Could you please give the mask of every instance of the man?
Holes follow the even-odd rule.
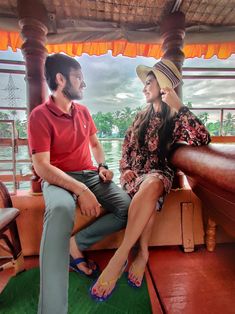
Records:
[[[45,73],[47,82],[52,93],[48,101],[36,107],[30,115],[28,133],[30,150],[34,167],[37,173],[43,180],[42,188],[46,206],[40,252],[40,292],[38,314],[63,314],[68,312],[68,290],[69,248],[71,243],[72,255],[76,254],[79,259],[83,257],[82,251],[109,234],[125,227],[130,199],[128,195],[112,182],[113,173],[107,167],[102,147],[96,135],[96,127],[86,107],[72,101],[76,99],[82,99],[85,84],[80,64],[74,59],[62,54],[55,54],[47,57],[45,65]],[[92,224],[81,231],[70,240],[71,233],[74,221],[76,203],[78,203],[81,213],[88,216],[99,216],[101,204],[109,213],[99,218]],[[87,275],[92,274],[91,264],[84,262],[74,266]],[[98,169],[92,162],[89,146],[98,165]]]

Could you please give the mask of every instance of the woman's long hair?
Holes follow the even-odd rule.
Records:
[[[170,146],[173,129],[173,117],[175,112],[165,102],[161,101],[161,124],[158,131],[159,141],[159,147],[160,155],[163,162],[168,155]],[[133,126],[133,131],[136,138],[138,144],[140,148],[145,145],[145,136],[146,132],[151,116],[154,111],[153,104],[149,104],[144,110],[139,113],[138,117]]]

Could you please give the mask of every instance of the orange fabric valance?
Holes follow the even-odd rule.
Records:
[[[59,44],[51,44],[45,45],[49,53],[63,52],[71,56],[81,56],[83,52],[91,55],[101,55],[106,53],[111,50],[113,56],[121,55],[129,57],[134,57],[138,56],[151,57],[158,59],[162,56],[161,44],[137,43],[131,43],[124,40],[115,40],[117,41],[91,42],[65,43]],[[228,42],[224,43],[195,44],[186,44],[183,50],[186,58],[202,57],[206,59],[216,56],[220,59],[225,59],[229,57],[233,54],[235,54],[235,42]],[[23,42],[19,32],[12,32],[0,31],[0,50],[7,50],[9,46],[14,51],[20,49]]]

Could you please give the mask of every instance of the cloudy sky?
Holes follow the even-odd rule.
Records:
[[[145,104],[144,98],[142,92],[143,85],[137,77],[135,71],[137,65],[142,64],[151,66],[156,63],[156,59],[139,57],[133,58],[129,58],[121,56],[113,57],[110,53],[102,56],[91,56],[85,55],[76,59],[81,63],[87,87],[84,92],[84,98],[81,102],[87,106],[93,114],[99,111],[106,112],[120,110],[127,106],[134,108]],[[216,106],[235,107],[235,80],[185,80],[183,88],[183,97],[184,103],[191,102],[194,107],[209,106]],[[231,67],[235,68],[235,54],[226,60],[219,60],[215,57],[209,60],[205,60],[201,58],[189,59],[185,59],[184,66],[201,67]],[[15,90],[16,106],[23,106],[26,102],[25,84],[23,75],[13,75],[15,86],[20,89]],[[0,74],[1,85],[0,90],[0,97],[2,104],[7,104],[9,95],[6,89],[8,82],[9,74]],[[23,60],[20,50],[16,53],[0,51],[0,59],[8,59]],[[1,69],[6,66],[0,65]],[[235,71],[231,74],[235,75]],[[185,74],[190,74],[186,71]]]

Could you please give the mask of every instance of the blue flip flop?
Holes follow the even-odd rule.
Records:
[[[95,278],[99,276],[100,272],[100,270],[98,264],[91,260],[84,257],[79,258],[75,259],[70,255],[70,259],[69,268],[75,272],[79,273],[80,274],[84,275],[88,277],[92,277]],[[88,275],[82,270],[78,268],[78,265],[81,263],[86,263],[88,266],[92,271],[92,273]]]
[[[117,286],[118,279],[121,277],[127,266],[128,262],[127,259],[121,270],[117,278],[112,279],[109,281],[103,281],[102,274],[101,275],[93,284],[90,288],[89,291],[90,296],[94,301],[98,302],[102,302],[106,301],[111,297]],[[104,296],[99,296],[95,294],[92,290],[97,281],[99,281],[100,285],[105,286],[107,286],[111,284],[116,281],[116,282],[113,289],[112,290],[108,295]]]

